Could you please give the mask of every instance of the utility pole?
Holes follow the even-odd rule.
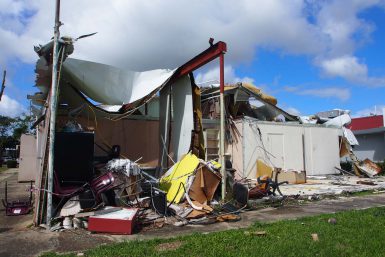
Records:
[[[55,15],[55,19],[53,48],[52,75],[51,87],[50,100],[50,104],[49,106],[50,110],[49,135],[49,145],[48,152],[49,150],[48,159],[48,173],[47,171],[48,180],[47,207],[46,224],[50,227],[51,223],[52,213],[52,195],[53,189],[54,155],[55,131],[56,115],[58,96],[58,62],[59,42],[58,42],[60,35],[59,26],[60,28],[61,23],[59,19],[60,15],[60,0],[56,0]]]
[[[222,197],[222,200],[224,200],[226,195],[226,178],[227,176],[225,164],[225,112],[224,104],[225,106],[224,97],[224,53],[222,52],[219,57],[220,57],[220,162],[221,166],[222,184],[222,189],[221,193]]]

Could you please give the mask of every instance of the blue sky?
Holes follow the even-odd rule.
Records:
[[[153,1],[149,4],[142,1],[84,1],[67,0],[62,3],[61,21],[65,24],[61,29],[63,35],[76,36],[96,31],[98,35],[78,41],[72,57],[101,62],[133,70],[145,70],[159,68],[175,68],[208,47],[208,37],[227,42],[229,51],[226,56],[226,82],[249,81],[278,98],[279,105],[292,113],[305,115],[336,108],[349,109],[355,117],[374,113],[375,105],[378,111],[385,106],[385,2],[380,0],[335,0],[315,1],[311,0],[209,1]],[[45,0],[0,0],[0,68],[8,71],[6,93],[0,104],[0,114],[15,116],[28,109],[29,103],[25,96],[34,92],[34,63],[37,59],[32,46],[46,43],[52,35],[53,19],[53,1]],[[214,63],[194,73],[198,81],[214,80],[218,78],[218,68]]]

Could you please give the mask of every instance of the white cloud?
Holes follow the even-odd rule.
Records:
[[[316,14],[317,24],[320,30],[329,38],[328,49],[319,55],[315,57],[315,64],[320,67],[322,72],[326,75],[332,77],[340,77],[354,83],[369,86],[385,86],[385,77],[371,77],[368,73],[368,67],[362,60],[360,61],[353,55],[358,48],[371,40],[370,35],[375,29],[375,25],[359,17],[359,14],[366,9],[375,6],[379,6],[383,7],[385,3],[383,0],[355,0],[353,1],[327,1],[323,3],[320,11]]]
[[[336,98],[342,101],[346,101],[350,98],[351,94],[350,90],[346,88],[335,88],[331,87],[329,88],[309,89],[303,90],[300,92],[298,92],[298,94],[303,95],[307,95],[316,97],[327,98]]]
[[[321,61],[320,65],[327,76],[336,77],[341,77],[351,82],[365,85],[370,86],[385,86],[385,77],[372,77],[368,76],[368,69],[366,65],[359,62],[357,58],[353,56],[343,56],[335,58]]]
[[[385,106],[385,105],[377,105],[375,106],[374,106],[357,111],[351,116],[354,117],[364,117],[372,115],[381,115],[385,114],[385,113],[383,113]]]
[[[296,116],[300,116],[301,114],[301,112],[297,109],[293,107],[289,107],[285,109],[285,111],[292,115]]]
[[[300,87],[287,86],[283,89],[287,92],[293,93],[298,95],[302,95],[314,97],[325,98],[336,98],[342,101],[346,101],[347,100],[351,97],[351,93],[349,89],[348,88],[330,87],[320,88],[308,89],[304,89]]]
[[[252,61],[258,48],[266,48],[286,54],[307,55],[314,59],[314,63],[328,76],[337,76],[356,82],[356,76],[345,69],[337,69],[339,62],[350,62],[351,66],[364,74],[368,73],[366,65],[358,61],[354,55],[357,48],[369,40],[371,32],[375,29],[374,25],[358,16],[362,11],[373,6],[384,4],[382,0],[326,1],[294,0],[289,2],[285,0],[246,0],[232,1],[228,0],[202,1],[173,0],[167,1],[156,0],[151,2],[136,0],[129,1],[119,0],[112,1],[98,0],[67,0],[61,2],[61,21],[65,24],[61,28],[61,34],[75,36],[97,31],[95,36],[77,41],[74,57],[105,63],[136,70],[143,70],[157,68],[174,68],[182,64],[206,48],[210,37],[228,42],[228,50],[225,62],[232,67]],[[53,29],[54,1],[46,0],[23,0],[17,1],[1,0],[0,5],[0,65],[15,59],[32,64],[36,59],[32,45],[45,43],[52,37]],[[371,78],[366,75],[367,79],[359,82],[365,84],[376,84],[384,82],[381,78]]]
[[[26,111],[23,105],[11,98],[6,95],[3,95],[1,100],[0,103],[0,115],[14,117],[21,115],[22,113]]]
[[[220,72],[219,67],[215,67],[203,73],[198,73],[195,77],[196,83],[201,83],[210,82],[219,83],[219,76]],[[248,77],[242,77],[237,76],[233,67],[229,65],[225,65],[224,69],[225,83],[231,83],[244,82],[253,83],[254,81],[252,78]]]
[[[321,33],[317,26],[309,22],[303,10],[307,7],[305,1],[296,0],[289,3],[284,0],[252,1],[246,0],[236,1],[212,1],[208,2],[171,0],[171,1],[140,1],[69,0],[61,2],[61,20],[65,25],[61,27],[61,34],[75,36],[96,31],[99,33],[91,38],[77,41],[75,56],[92,60],[141,70],[162,67],[177,67],[207,47],[209,37],[227,42],[229,51],[225,59],[233,64],[252,61],[257,46],[280,50],[290,54],[318,54],[326,49],[328,37]],[[44,0],[13,1],[4,0],[0,9],[0,32],[4,40],[0,41],[1,48],[6,50],[1,53],[0,60],[16,57],[25,62],[33,62],[36,58],[32,48],[34,44],[46,42],[51,37],[53,30],[54,1]],[[26,12],[30,17],[26,18]]]
[[[344,56],[336,58],[322,61],[321,66],[327,75],[334,76],[338,76],[346,78],[350,80],[360,80],[360,78],[367,76],[367,69],[366,65],[360,64],[356,57],[350,56]]]

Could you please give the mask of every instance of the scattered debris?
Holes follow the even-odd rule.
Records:
[[[358,172],[360,172],[368,176],[369,177],[373,177],[377,175],[382,172],[381,167],[380,167],[369,159],[365,159],[364,161],[360,162],[354,162],[354,167],[360,171]]]
[[[247,235],[253,235],[263,237],[267,235],[267,232],[265,231],[252,231],[254,232],[249,231],[245,231],[244,234]]]
[[[319,241],[319,239],[318,234],[314,233],[312,235],[311,233],[312,240],[315,241]]]
[[[163,243],[159,244],[155,247],[156,251],[162,252],[163,251],[170,251],[175,250],[181,247],[183,243],[184,242],[179,241],[175,241],[173,242]]]
[[[372,181],[358,181],[355,183],[365,185],[374,185],[372,186],[377,185]]]
[[[235,221],[239,221],[241,219],[239,215],[231,214],[224,214],[219,216],[215,219],[220,222],[228,221],[232,222]]]

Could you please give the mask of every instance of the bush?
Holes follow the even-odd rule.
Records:
[[[17,166],[17,161],[15,160],[8,160],[7,163],[7,168],[16,168]]]
[[[340,163],[341,169],[346,170],[344,171],[352,172],[353,168],[352,167],[352,163],[347,161],[348,162],[342,162]]]
[[[381,172],[384,176],[385,170],[385,158],[384,161],[382,163],[378,163],[378,165],[381,167],[382,171]]]

